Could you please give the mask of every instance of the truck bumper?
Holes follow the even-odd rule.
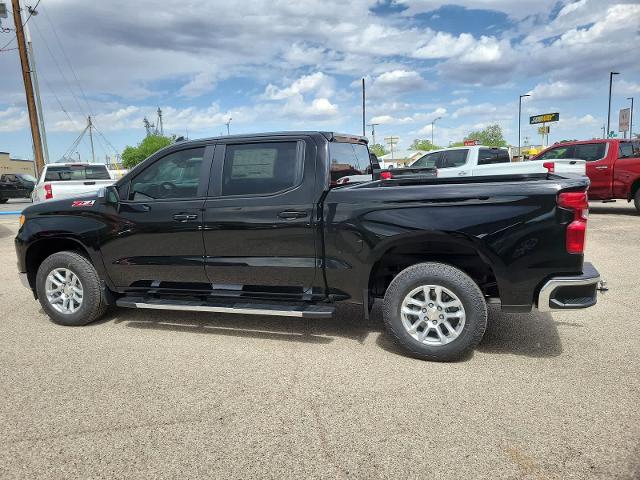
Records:
[[[591,307],[597,303],[597,294],[599,290],[607,290],[600,284],[602,283],[599,272],[591,263],[585,262],[583,266],[583,272],[581,275],[573,276],[554,277],[548,280],[542,287],[539,292],[537,305],[539,311],[547,312],[557,310],[573,310]]]

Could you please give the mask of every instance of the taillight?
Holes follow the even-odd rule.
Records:
[[[45,195],[45,199],[52,199],[53,197],[52,187],[51,184],[44,184]]]
[[[382,171],[380,174],[380,179],[383,180],[389,180],[393,178],[393,176],[391,172],[387,171]]]
[[[584,252],[586,236],[586,229],[588,214],[588,198],[586,192],[563,192],[558,195],[558,206],[562,208],[568,209],[573,211],[574,217],[573,221],[567,226],[566,235],[566,248],[568,253],[575,254],[581,254]]]
[[[548,173],[554,173],[555,171],[555,163],[553,162],[544,162],[542,166],[548,170]]]

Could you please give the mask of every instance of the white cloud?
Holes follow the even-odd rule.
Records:
[[[24,109],[15,107],[9,107],[4,110],[0,110],[0,132],[14,132],[19,131],[27,127],[28,123],[28,117],[27,113]]]
[[[454,100],[450,102],[450,104],[455,106],[459,105],[463,105],[468,103],[468,99],[464,97],[462,97],[460,98],[454,99]]]
[[[410,92],[423,89],[427,87],[427,83],[417,71],[409,70],[394,70],[380,74],[371,82],[370,93],[372,97],[387,97],[391,95],[399,95]]]
[[[217,80],[216,75],[212,72],[201,72],[196,75],[178,91],[178,95],[189,97],[197,97],[210,92],[214,89]]]
[[[467,33],[463,33],[456,37],[448,33],[438,32],[433,38],[416,50],[413,54],[414,58],[427,59],[434,59],[454,57],[462,54],[467,50],[473,47],[476,41],[472,35]]]
[[[333,95],[334,91],[334,80],[330,77],[321,72],[317,72],[313,74],[303,76],[294,81],[289,87],[280,88],[270,83],[266,88],[262,98],[269,100],[281,100],[293,97],[302,94],[313,93],[321,97],[325,97]]]
[[[533,101],[552,99],[550,100],[563,99],[571,99],[583,96],[589,91],[585,91],[585,87],[580,85],[563,81],[550,81],[536,85],[529,93]]]

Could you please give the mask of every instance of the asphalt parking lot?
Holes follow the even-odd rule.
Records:
[[[13,243],[18,217],[0,215],[0,312],[0,478],[149,478],[154,477],[261,478],[610,479],[640,479],[640,216],[626,203],[592,205],[586,257],[598,267],[611,289],[594,308],[585,311],[548,314],[505,315],[492,308],[488,332],[475,354],[453,365],[422,362],[403,356],[382,331],[379,305],[369,323],[363,323],[358,312],[344,308],[334,320],[301,320],[171,312],[115,310],[105,320],[80,329],[52,325],[17,279]]]

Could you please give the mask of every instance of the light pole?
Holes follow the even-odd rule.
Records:
[[[610,72],[609,89],[608,107],[607,128],[607,139],[610,133],[610,119],[611,105],[612,87],[612,83],[613,75],[617,75],[620,73],[618,72]]]
[[[227,135],[230,135],[230,124],[232,120],[232,119],[230,116],[229,118],[225,125],[226,125],[227,129]]]
[[[431,144],[433,147],[434,143],[434,126],[436,121],[442,118],[443,117],[436,117],[431,123],[432,128],[431,137]]]
[[[519,100],[518,121],[518,156],[520,161],[522,160],[521,145],[521,110],[522,98],[532,96],[529,94],[519,95]]]
[[[631,101],[630,117],[629,134],[629,138],[632,139],[633,139],[632,133],[633,125],[633,113],[634,103],[634,99],[633,97],[629,97],[626,99]]]

